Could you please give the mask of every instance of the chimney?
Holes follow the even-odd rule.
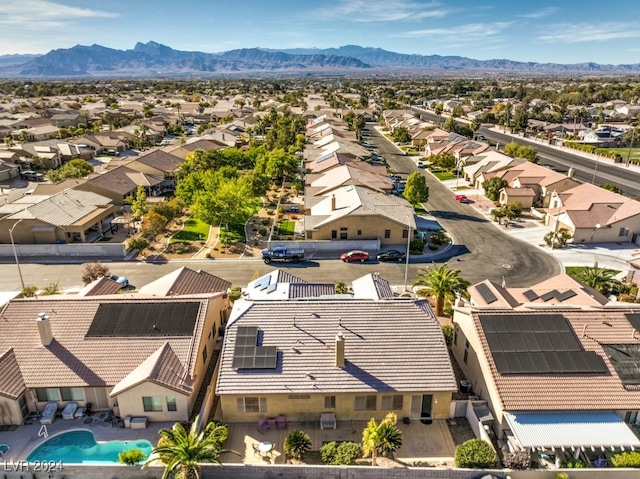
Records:
[[[345,342],[343,334],[340,331],[335,338],[335,357],[336,367],[343,369],[345,368]]]
[[[50,323],[48,316],[44,313],[39,313],[37,320],[37,323],[40,336],[41,342],[43,346],[49,346],[53,340],[53,336]]]
[[[332,195],[331,200],[331,211],[335,211],[336,209],[336,200],[335,195]]]

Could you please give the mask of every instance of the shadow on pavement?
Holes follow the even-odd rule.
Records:
[[[473,215],[463,214],[452,211],[431,210],[430,213],[433,217],[445,219],[450,220],[460,220],[476,222],[488,222],[487,218],[474,216]]]
[[[271,266],[281,269],[289,268],[296,269],[313,268],[321,266],[318,262],[311,260],[305,260],[298,263],[278,262],[273,262],[268,265]]]

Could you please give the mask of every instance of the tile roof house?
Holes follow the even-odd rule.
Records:
[[[95,229],[100,234],[110,226],[110,220],[114,215],[114,207],[110,199],[101,195],[86,191],[68,189],[52,195],[27,195],[11,203],[6,204],[0,207],[0,242],[7,243],[11,242],[8,228],[13,228],[13,241],[17,244],[52,244],[58,242],[87,242],[87,237],[91,229]]]
[[[282,301],[236,301],[230,317],[221,354],[216,394],[220,399],[222,419],[228,422],[253,422],[265,417],[283,414],[290,420],[319,420],[322,413],[334,413],[337,419],[366,420],[393,411],[402,416],[425,420],[449,418],[452,393],[458,389],[440,325],[425,301],[378,301],[343,300]]]
[[[143,186],[148,197],[155,196],[160,193],[162,189],[161,185],[165,180],[163,176],[158,176],[144,173],[124,165],[110,170],[104,173],[91,177],[86,181],[75,188],[79,190],[88,191],[110,198],[113,204],[120,207],[126,204],[126,198],[130,196],[135,196],[138,186]]]
[[[255,280],[248,283],[247,287],[242,289],[242,297],[251,300],[262,300],[305,299],[335,296],[335,283],[310,283],[282,270],[277,269]]]
[[[562,228],[567,228],[573,237],[573,243],[624,242],[635,242],[640,231],[640,202],[591,184],[585,183],[567,190],[552,193],[549,208],[544,222],[556,231]]]
[[[139,288],[139,293],[154,296],[176,296],[193,294],[216,293],[228,293],[232,283],[207,272],[200,270],[195,271],[187,267],[182,267],[158,279]]]
[[[416,227],[413,208],[406,199],[396,196],[376,192],[360,186],[347,186],[336,189],[330,194],[319,197],[305,197],[305,208],[306,212],[304,222],[306,239],[323,240],[367,240],[378,239],[381,245],[406,243],[409,228],[415,232]]]
[[[190,418],[194,409],[200,410],[195,397],[206,379],[205,372],[212,357],[219,331],[229,304],[225,293],[157,298],[137,294],[77,297],[59,296],[43,299],[18,299],[10,301],[2,308],[0,326],[0,400],[9,407],[10,417],[5,423],[22,424],[29,411],[40,411],[47,402],[54,401],[61,407],[71,400],[83,405],[91,401],[94,409],[113,409],[117,415],[147,416],[151,421],[182,421]]]
[[[385,165],[376,165],[370,164],[353,155],[336,152],[331,152],[322,154],[306,161],[305,162],[305,168],[308,174],[318,174],[339,166],[346,165],[353,167],[366,172],[375,173],[383,175],[387,173]]]
[[[381,174],[365,171],[349,164],[345,164],[325,171],[319,174],[309,174],[305,175],[305,195],[314,196],[325,195],[338,188],[353,185],[364,187],[380,193],[391,194],[395,184],[386,174]]]
[[[495,305],[455,307],[453,322],[455,332],[452,350],[475,395],[486,402],[494,420],[491,426],[499,439],[504,439],[511,450],[523,449],[561,453],[567,449],[571,455],[576,450],[586,460],[595,459],[587,455],[593,451],[630,449],[640,447],[640,441],[625,423],[635,424],[640,417],[640,374],[635,366],[640,360],[640,315],[630,306],[580,306],[557,300],[548,305],[534,300],[527,308]],[[532,287],[528,294],[539,292],[537,287]],[[558,298],[558,289],[552,296]]]

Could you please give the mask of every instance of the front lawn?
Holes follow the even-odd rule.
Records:
[[[295,232],[295,222],[286,220],[287,221],[282,221],[278,226],[278,234],[281,235],[286,236],[293,235]]]
[[[566,266],[565,269],[566,274],[575,279],[588,267],[580,266]],[[616,276],[622,272],[619,270],[607,269],[606,271],[612,272],[614,276]]]
[[[441,181],[451,180],[456,178],[456,175],[450,172],[432,172],[435,177],[437,178]]]
[[[210,225],[194,218],[190,218],[185,221],[183,230],[178,233],[171,238],[171,242],[188,241],[188,242],[206,240],[208,237]]]

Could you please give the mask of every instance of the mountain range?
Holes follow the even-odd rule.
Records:
[[[324,49],[240,49],[217,53],[180,51],[152,41],[147,43],[137,43],[132,50],[119,50],[97,45],[86,46],[78,45],[71,48],[53,50],[43,55],[10,55],[0,56],[0,77],[11,78],[44,78],[67,77],[99,78],[114,77],[247,76],[290,76],[335,74],[361,76],[377,75],[464,74],[484,73],[491,74],[538,74],[542,75],[575,74],[630,74],[640,72],[640,64],[608,65],[593,63],[565,64],[522,62],[503,59],[479,60],[457,56],[402,54],[381,49],[353,45]]]

